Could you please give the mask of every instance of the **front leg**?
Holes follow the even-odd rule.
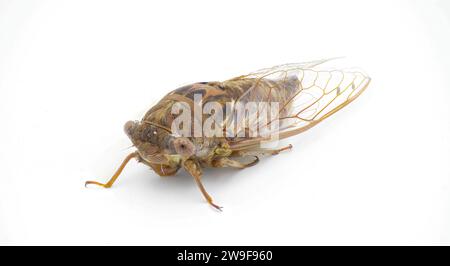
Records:
[[[221,211],[222,207],[219,206],[213,203],[213,201],[210,195],[208,194],[201,181],[202,171],[200,165],[196,162],[192,160],[186,160],[183,164],[184,169],[192,176],[193,176],[200,190],[205,198],[209,204],[218,210]]]
[[[88,184],[93,184],[101,186],[105,188],[110,188],[119,176],[127,164],[131,159],[136,158],[139,160],[140,156],[139,156],[138,152],[133,152],[126,157],[120,166],[116,171],[115,173],[110,179],[107,183],[102,183],[95,181],[87,181],[85,182],[85,186],[90,185]]]

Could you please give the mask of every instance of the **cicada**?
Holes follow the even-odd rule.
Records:
[[[215,168],[226,167],[242,169],[256,165],[260,157],[278,154],[282,151],[291,149],[292,145],[284,147],[269,144],[298,134],[313,127],[357,98],[368,86],[370,79],[363,71],[352,69],[336,69],[323,67],[330,60],[320,60],[302,63],[286,64],[264,69],[223,81],[199,82],[179,88],[169,93],[147,112],[140,121],[129,121],[125,123],[124,130],[136,150],[127,156],[115,173],[106,184],[88,180],[86,184],[94,184],[107,188],[111,187],[129,161],[134,159],[148,166],[160,176],[173,176],[182,168],[192,176],[206,201],[214,208],[221,209],[213,200],[202,183],[202,169],[209,167]]]

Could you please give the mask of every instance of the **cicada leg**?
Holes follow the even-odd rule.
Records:
[[[199,164],[192,160],[188,160],[183,163],[185,170],[193,176],[202,194],[209,204],[218,210],[221,211],[222,207],[219,206],[214,203],[213,202],[212,198],[207,192],[201,181],[202,172]]]
[[[246,156],[265,155],[276,155],[283,151],[289,150],[293,147],[290,143],[288,146],[280,148],[281,149],[263,149],[245,150],[239,151],[235,153],[232,154],[236,156],[242,156],[240,157]]]
[[[93,184],[101,186],[105,188],[110,188],[124,169],[126,165],[131,159],[136,158],[139,156],[137,152],[132,152],[134,153],[129,154],[124,160],[113,176],[112,176],[108,182],[104,184],[96,181],[87,181],[85,182],[85,186],[90,185],[88,184]]]
[[[140,162],[148,166],[156,173],[161,177],[163,177],[172,176],[176,174],[179,169],[179,167],[172,167],[168,165],[160,164],[156,164],[150,163],[142,159],[139,159],[139,163]]]
[[[161,164],[149,164],[154,171],[160,176],[163,177],[172,176],[176,174],[178,170],[178,168],[176,168],[168,166]]]
[[[242,169],[250,167],[255,165],[259,162],[259,158],[257,156],[253,156],[255,157],[255,160],[249,163],[245,164],[241,162],[234,160],[232,160],[226,157],[216,158],[218,159],[213,160],[212,165],[214,167],[219,167],[217,168],[224,167],[230,167]]]
[[[268,152],[272,155],[276,155],[283,151],[290,150],[291,150],[293,146],[291,145],[293,144],[289,144],[288,146],[280,148],[281,149],[269,150],[265,151]]]

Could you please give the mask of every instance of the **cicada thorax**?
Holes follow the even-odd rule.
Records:
[[[202,115],[201,120],[206,119],[207,115],[202,113],[202,109],[205,104],[212,101],[219,103],[225,109],[226,102],[229,102],[231,99],[221,87],[219,82],[201,82],[181,87],[169,93],[152,108],[148,111],[142,120],[141,124],[148,124],[163,129],[170,138],[164,138],[157,142],[161,150],[168,154],[178,154],[185,158],[189,155],[198,159],[200,163],[210,161],[214,156],[215,149],[225,142],[223,138],[198,136],[194,132],[195,127],[194,124],[194,108],[196,98],[200,98],[200,106],[198,106]],[[180,137],[172,131],[173,121],[179,116],[174,111],[174,104],[181,103],[188,105],[191,112],[191,131],[189,135]],[[185,150],[186,155],[179,149],[178,145],[183,145]],[[181,143],[187,138],[193,147],[191,147],[186,143]]]

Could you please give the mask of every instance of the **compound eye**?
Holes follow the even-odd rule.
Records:
[[[129,136],[131,136],[133,134],[134,130],[136,127],[137,123],[134,121],[129,121],[125,123],[124,128],[125,133]]]
[[[183,157],[189,157],[195,154],[195,147],[193,143],[186,138],[178,138],[174,140],[173,144],[176,152]]]
[[[158,135],[158,132],[156,130],[150,128],[146,130],[145,129],[145,134],[147,138],[148,140],[149,138],[149,140],[154,138],[154,137]]]

